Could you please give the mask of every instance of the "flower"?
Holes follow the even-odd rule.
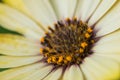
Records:
[[[10,68],[1,72],[0,73],[0,79],[3,80],[118,80],[120,77],[120,66],[119,68],[120,60],[120,29],[120,1],[118,0],[2,0],[2,3],[0,3],[0,25],[7,29],[8,29],[19,33],[23,35],[4,34],[0,34],[0,54],[2,54],[0,57],[0,68]]]

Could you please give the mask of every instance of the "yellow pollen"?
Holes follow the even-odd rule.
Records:
[[[75,64],[81,64],[85,57],[86,57],[92,53],[91,51],[92,45],[92,44],[96,42],[96,40],[94,40],[94,32],[93,28],[89,27],[87,23],[85,22],[80,21],[82,20],[77,19],[77,17],[73,17],[71,20],[71,18],[67,18],[64,20],[60,20],[54,23],[54,28],[50,26],[48,26],[48,30],[45,33],[44,37],[43,37],[39,40],[41,44],[42,47],[39,49],[40,55],[42,55],[45,57],[41,60],[44,61],[46,62],[57,67],[62,66],[64,67]]]
[[[86,42],[82,42],[81,45],[82,48],[85,48],[88,44]]]
[[[67,61],[71,61],[72,59],[72,57],[71,56],[67,56],[66,59]]]
[[[63,61],[63,56],[60,56],[58,62],[59,63]]]
[[[70,18],[66,18],[66,21],[70,21]]]
[[[77,17],[74,17],[73,19],[74,21],[77,20]]]
[[[90,37],[90,34],[89,33],[85,33],[85,37],[88,38]]]
[[[41,37],[40,42],[44,42],[44,38],[42,38]]]
[[[50,51],[50,48],[46,47],[45,49],[49,51]]]
[[[43,48],[40,48],[40,54],[44,53],[43,52]]]
[[[81,53],[85,52],[84,51],[81,47],[79,51],[81,52],[79,53]]]
[[[87,30],[87,32],[91,33],[93,30],[89,27]]]
[[[47,61],[49,63],[51,63],[51,58],[48,58]]]
[[[53,56],[52,59],[53,62],[56,62],[56,57]]]

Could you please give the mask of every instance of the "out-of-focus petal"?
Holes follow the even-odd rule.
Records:
[[[38,55],[39,54],[39,50],[40,46],[39,47],[40,44],[31,40],[26,38],[22,36],[9,34],[0,34],[0,54],[8,55],[17,56],[23,56]]]

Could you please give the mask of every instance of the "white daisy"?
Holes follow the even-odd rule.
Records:
[[[0,80],[119,80],[120,78],[120,33],[120,0],[3,0],[0,4],[0,25],[4,28],[20,33],[23,36],[12,34],[0,34],[0,68],[10,68],[0,72]]]

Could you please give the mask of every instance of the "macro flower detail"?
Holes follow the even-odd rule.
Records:
[[[0,26],[5,29],[15,32],[19,34],[5,33],[0,33],[0,71],[0,80],[119,80],[120,78],[120,17],[120,0],[1,0],[0,5]]]
[[[41,44],[44,46],[40,49],[40,53],[44,55],[46,59],[47,63],[53,63],[55,65],[59,65],[66,66],[75,64],[79,64],[82,63],[83,58],[85,58],[85,57],[90,55],[93,52],[90,52],[90,49],[92,45],[94,42],[93,36],[94,38],[93,32],[91,28],[87,26],[88,25],[84,23],[80,21],[79,21],[75,18],[72,20],[68,19],[65,21],[58,21],[57,25],[56,23],[55,26],[55,30],[54,30],[49,27],[50,33],[46,33],[46,36],[42,38],[41,39]]]

